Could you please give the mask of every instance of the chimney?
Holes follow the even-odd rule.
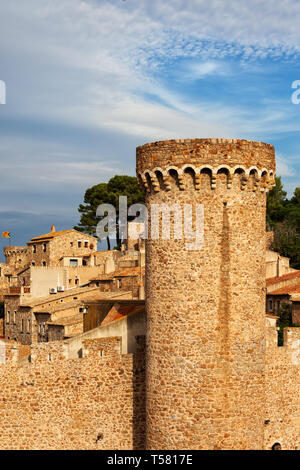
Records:
[[[55,225],[52,225],[51,228],[51,232],[55,232],[56,230]]]

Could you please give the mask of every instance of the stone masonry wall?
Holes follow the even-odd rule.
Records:
[[[144,374],[144,362],[143,339],[138,337],[139,349],[136,355],[119,355],[120,338],[85,341],[82,358],[66,360],[63,343],[59,342],[39,344],[31,348],[31,363],[26,362],[25,357],[19,362],[18,347],[0,340],[0,449],[139,449],[144,448],[145,419]]]
[[[78,256],[91,255],[97,251],[97,238],[91,236],[77,231],[73,230],[61,236],[54,237],[50,243],[50,265],[58,265],[62,254],[66,257],[72,257],[76,258]],[[81,242],[81,246],[78,245],[78,242]]]
[[[97,239],[89,235],[81,233],[75,230],[71,230],[50,239],[31,241],[28,244],[27,250],[28,254],[28,261],[36,266],[43,266],[43,262],[47,266],[58,266],[60,263],[60,259],[62,256],[69,257],[74,257],[88,255],[92,254],[97,251]],[[78,242],[81,242],[79,247]]]
[[[197,205],[202,205],[204,212],[204,243],[193,249],[187,250],[188,238],[176,238],[171,230],[171,239],[148,237],[146,244],[147,366],[147,449],[262,449],[264,437],[264,349],[265,327],[265,265],[266,235],[265,219],[266,193],[274,183],[274,149],[271,145],[254,142],[219,139],[188,139],[147,144],[137,149],[137,174],[141,185],[146,191],[147,208],[151,215],[151,204],[164,204],[168,207],[178,204],[183,214],[185,204],[192,204],[194,226]],[[154,222],[150,216],[149,231]]]
[[[0,449],[145,449],[145,336],[138,336],[136,353],[132,355],[121,355],[121,337],[112,337],[83,341],[82,358],[66,360],[65,342],[42,343],[32,347],[0,339]],[[265,359],[265,403],[261,418],[264,429],[264,434],[261,449],[269,450],[275,442],[279,442],[284,450],[300,449],[300,400],[298,391],[300,380],[300,328],[286,328],[285,333],[285,343],[283,347],[278,347],[276,326],[267,321]],[[209,414],[211,400],[207,400],[206,409]],[[249,440],[244,447],[251,450],[252,446]],[[200,410],[192,410],[196,415]]]
[[[285,328],[284,337],[284,344],[281,348],[277,346],[277,332],[275,326],[268,325],[267,329],[266,340],[266,365],[265,418],[264,426],[265,430],[264,449],[270,450],[275,442],[279,442],[284,450],[293,450],[300,449],[300,396],[299,392],[300,380],[300,328]]]
[[[14,246],[8,246],[3,249],[7,264],[15,267],[19,269],[20,269],[29,263],[30,259],[30,251],[28,247]]]

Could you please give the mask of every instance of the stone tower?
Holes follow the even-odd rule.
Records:
[[[184,236],[180,239],[171,227],[171,239],[165,239],[161,232],[158,239],[150,236],[155,216],[150,217],[146,254],[147,271],[146,284],[147,312],[147,449],[263,449],[264,405],[265,305],[266,193],[274,185],[275,153],[272,145],[254,141],[221,139],[187,139],[150,143],[137,148],[137,174],[140,184],[145,189],[148,212],[156,204],[172,205],[176,203],[183,210],[188,203],[193,209],[193,224],[196,225],[197,206],[204,222],[203,243],[191,250],[190,237]]]

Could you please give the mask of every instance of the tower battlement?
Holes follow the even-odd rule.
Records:
[[[181,191],[187,188],[188,174],[193,176],[193,185],[195,190],[201,189],[202,179],[209,176],[211,189],[216,189],[218,176],[225,175],[227,188],[231,190],[235,178],[241,190],[246,190],[267,192],[275,185],[275,151],[272,145],[260,142],[243,140],[227,139],[183,139],[163,141],[147,144],[137,148],[137,174],[141,188],[148,192],[158,192],[162,190],[170,191],[173,184],[177,185]]]

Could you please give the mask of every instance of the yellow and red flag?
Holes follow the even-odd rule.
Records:
[[[2,236],[5,238],[10,238],[10,232],[2,232]]]

